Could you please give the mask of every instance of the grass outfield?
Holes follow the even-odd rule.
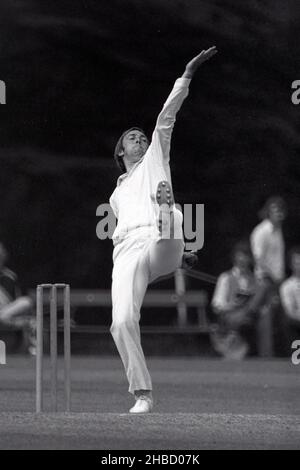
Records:
[[[59,395],[59,413],[44,413],[37,416],[34,412],[34,395],[35,359],[9,356],[6,365],[0,366],[0,449],[162,449],[259,449],[300,448],[300,366],[295,366],[288,360],[250,360],[239,363],[211,359],[193,358],[153,358],[148,361],[154,384],[156,406],[153,413],[149,415],[132,416],[126,412],[132,404],[132,398],[127,392],[127,384],[119,358],[72,357],[72,413],[63,413],[62,388]],[[49,399],[48,389],[44,401]]]

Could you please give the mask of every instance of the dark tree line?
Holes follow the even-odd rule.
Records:
[[[228,266],[228,253],[233,243],[241,237],[245,237],[257,222],[257,212],[266,197],[272,194],[281,194],[287,199],[289,214],[286,230],[289,245],[300,240],[299,212],[300,178],[299,155],[299,108],[291,103],[291,82],[299,78],[299,37],[296,1],[265,0],[261,2],[225,0],[124,1],[68,0],[57,2],[41,2],[36,0],[2,3],[0,19],[1,59],[0,77],[7,85],[7,105],[1,106],[0,189],[0,236],[11,252],[11,266],[19,272],[27,288],[43,280],[63,280],[78,286],[110,287],[111,241],[100,242],[96,236],[96,207],[107,201],[119,172],[113,166],[112,153],[115,142],[124,128],[137,124],[151,134],[156,117],[176,77],[181,75],[186,61],[201,49],[216,44],[221,53],[196,76],[191,86],[190,95],[179,114],[172,144],[172,165],[175,194],[179,203],[205,203],[205,246],[201,253],[199,269],[215,274]]]

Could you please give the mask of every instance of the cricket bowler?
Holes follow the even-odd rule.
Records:
[[[130,409],[130,413],[149,413],[153,408],[152,383],[141,345],[140,326],[140,311],[147,287],[155,279],[173,272],[180,267],[190,267],[196,256],[192,253],[184,253],[184,240],[182,228],[183,217],[181,212],[176,208],[173,194],[169,162],[171,137],[177,113],[188,94],[189,84],[199,66],[216,54],[217,50],[215,46],[205,50],[189,61],[182,76],[178,78],[158,117],[150,143],[142,128],[134,127],[123,132],[116,145],[114,155],[116,161],[123,173],[118,179],[116,188],[110,198],[110,204],[117,219],[117,225],[112,238],[114,246],[113,255],[112,290],[112,319],[111,332],[125,368],[129,384],[129,392],[135,396],[135,405]]]

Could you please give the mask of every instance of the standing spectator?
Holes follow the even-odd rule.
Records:
[[[248,307],[256,291],[256,281],[252,270],[253,264],[253,260],[251,250],[248,243],[240,242],[234,248],[232,254],[232,259],[233,265],[232,269],[221,274],[218,279],[212,301],[212,308],[217,317],[217,326],[211,336],[212,343],[217,352],[227,358],[234,359],[243,359],[248,352],[255,336],[256,316],[251,308],[251,314]]]
[[[282,224],[286,216],[286,206],[284,200],[280,197],[276,196],[268,199],[261,212],[260,215],[263,220],[254,229],[250,238],[252,251],[254,256],[255,264],[255,272],[257,279],[262,280],[268,279],[272,283],[277,284],[281,283],[285,276],[285,255],[284,257],[285,247],[282,231]]]
[[[279,293],[278,289],[285,276],[285,244],[282,229],[282,225],[286,217],[286,204],[282,197],[274,196],[267,200],[259,215],[263,220],[253,229],[250,239],[255,262],[255,274],[259,284],[256,295],[251,307],[256,312],[260,312],[260,328],[259,326],[260,338],[259,343],[260,355],[267,356],[273,355],[274,351],[274,340],[276,345],[275,349],[281,353],[284,346],[282,343],[282,330],[284,326],[282,323],[282,313],[280,307]]]
[[[300,339],[300,245],[291,249],[289,257],[292,274],[288,279],[283,282],[280,288],[280,296],[285,315],[287,321],[290,340],[296,339]]]

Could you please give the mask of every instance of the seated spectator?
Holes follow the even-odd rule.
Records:
[[[233,265],[232,269],[221,274],[218,279],[212,301],[212,308],[217,317],[217,326],[211,337],[213,345],[218,352],[225,357],[233,359],[240,359],[244,358],[250,349],[249,345],[255,335],[256,317],[252,310],[248,309],[251,300],[255,295],[257,284],[252,270],[253,264],[253,260],[251,250],[248,243],[240,242],[234,248],[232,254],[232,259]]]
[[[18,283],[16,274],[6,267],[8,255],[7,251],[2,243],[0,243],[0,322],[10,326],[15,326],[23,329],[23,333],[30,352],[34,352],[35,335],[32,312],[33,307],[31,299],[26,296],[22,296]]]
[[[288,279],[283,282],[280,288],[280,297],[281,301],[285,314],[289,331],[290,341],[292,341],[295,339],[300,339],[300,245],[291,249],[289,257],[292,274]]]

